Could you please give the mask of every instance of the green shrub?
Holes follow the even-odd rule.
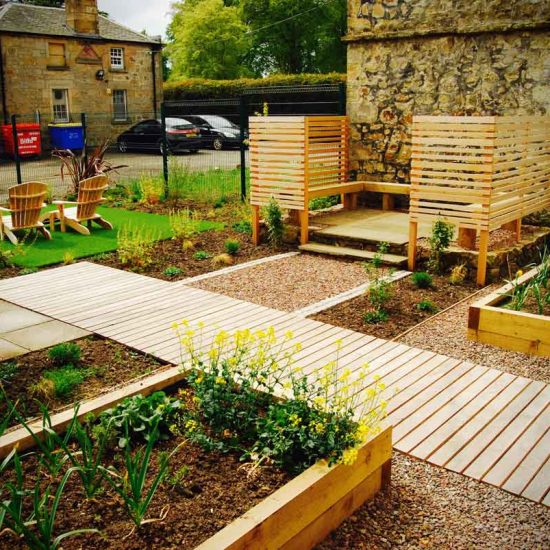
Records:
[[[434,313],[438,311],[438,307],[431,301],[427,299],[423,299],[416,305],[417,309],[423,312]]]
[[[116,443],[122,448],[127,444],[128,438],[148,441],[153,429],[158,430],[160,439],[167,439],[169,431],[168,429],[176,413],[182,406],[180,400],[169,397],[163,392],[159,391],[147,396],[137,395],[126,399],[114,407],[104,411],[97,417],[97,422],[92,429],[92,433],[97,440],[103,438],[111,443]],[[129,434],[124,433],[127,427]],[[88,422],[94,419],[89,417]]]
[[[53,384],[52,390],[55,397],[59,398],[63,398],[73,393],[73,391],[89,377],[93,375],[95,371],[92,369],[85,369],[77,368],[71,365],[68,365],[55,369],[44,371],[43,378]]]
[[[221,196],[221,197],[214,201],[213,206],[214,209],[218,209],[223,207],[229,203],[228,198],[224,195]]]
[[[154,261],[154,249],[157,238],[156,234],[146,228],[141,228],[128,225],[124,225],[119,230],[117,237],[117,256],[122,265],[138,270],[149,267]]]
[[[62,343],[52,347],[48,352],[48,356],[53,365],[56,366],[76,365],[80,362],[81,356],[81,349],[79,345],[73,342],[68,342],[66,343]]]
[[[207,260],[207,259],[211,258],[211,254],[205,251],[201,250],[199,250],[193,254],[193,258],[196,260],[201,261]]]
[[[379,269],[383,264],[383,256],[388,252],[390,245],[386,242],[380,242],[377,248],[377,250],[371,262],[373,267]]]
[[[240,242],[236,240],[230,239],[229,239],[225,241],[224,246],[226,252],[230,255],[236,255],[238,252],[240,248]]]
[[[8,361],[6,362],[0,363],[0,383],[9,383],[10,379],[11,379],[16,375],[18,371],[18,367],[16,362],[12,361]]]
[[[197,233],[197,214],[188,208],[176,211],[169,212],[169,221],[172,232],[173,239],[180,240],[191,240]]]
[[[449,279],[450,284],[455,285],[460,285],[464,283],[466,279],[468,274],[468,270],[465,264],[464,263],[458,264],[452,267]]]
[[[233,224],[232,229],[237,232],[247,234],[252,234],[252,225],[250,221],[246,220],[242,220]]]
[[[276,200],[272,197],[268,205],[265,210],[265,221],[267,229],[267,233],[268,241],[272,247],[277,248],[282,244],[284,231],[283,218],[283,214],[281,209]]]
[[[433,223],[431,235],[429,239],[430,249],[430,256],[428,262],[429,269],[436,273],[442,273],[442,255],[448,248],[453,238],[455,229],[453,225],[443,220],[437,220]]]
[[[363,322],[370,324],[377,324],[385,322],[389,319],[389,315],[386,310],[381,309],[370,311],[366,312],[363,316]]]
[[[413,285],[420,289],[425,289],[433,287],[433,279],[431,275],[425,272],[416,272],[411,275],[411,281]]]
[[[319,210],[326,209],[339,204],[340,200],[340,195],[333,195],[325,197],[320,197],[313,199],[309,201],[309,210]]]
[[[184,271],[180,268],[175,266],[168,266],[163,272],[164,275],[170,277],[174,277],[179,275]]]

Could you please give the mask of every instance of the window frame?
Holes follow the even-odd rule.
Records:
[[[110,66],[111,70],[119,70],[117,71],[125,70],[125,51],[123,47],[110,47]],[[115,51],[121,52],[120,53],[119,57],[113,55]],[[114,58],[119,59],[120,63],[113,63]]]
[[[126,122],[129,120],[128,105],[128,93],[126,89],[113,89],[112,92],[113,122]],[[117,104],[124,106],[124,117],[121,116],[117,116],[117,110],[115,106],[115,100],[116,96],[122,92],[123,102]]]
[[[51,91],[52,109],[53,123],[66,123],[70,122],[70,113],[69,94],[69,90],[66,88],[52,88]],[[55,102],[60,101],[55,99],[55,91],[62,91],[64,98],[64,104]],[[65,107],[65,117],[60,117],[56,115],[56,107]]]
[[[67,65],[67,57],[66,44],[61,42],[48,42],[48,51],[47,49],[48,57],[48,67],[55,68],[65,68]],[[52,46],[61,46],[63,51],[62,58],[63,63],[59,64],[52,62],[56,58],[52,57]],[[60,59],[62,55],[56,55],[55,57]]]

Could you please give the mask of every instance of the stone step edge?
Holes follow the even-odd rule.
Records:
[[[365,260],[372,260],[377,253],[369,250],[360,250],[348,247],[341,247],[317,243],[309,243],[304,245],[299,246],[299,251],[346,257],[358,258]],[[407,262],[407,257],[393,254],[384,254],[381,256],[383,264],[400,266]]]

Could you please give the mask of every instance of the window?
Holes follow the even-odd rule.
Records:
[[[52,89],[52,94],[53,116],[54,122],[69,122],[68,94],[68,89]]]
[[[115,121],[126,121],[128,117],[127,104],[127,94],[126,90],[113,90],[112,96],[113,100],[113,117]]]
[[[124,48],[111,48],[111,69],[124,69]]]
[[[48,43],[48,67],[66,67],[65,49],[65,45],[62,43]]]

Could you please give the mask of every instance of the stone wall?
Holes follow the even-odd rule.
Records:
[[[349,26],[348,45],[348,111],[352,125],[352,142],[351,167],[361,179],[408,182],[410,159],[410,128],[413,114],[484,115],[550,113],[550,3],[546,0],[521,0],[514,2],[495,0],[350,0],[348,4]]]
[[[44,126],[52,120],[52,89],[68,89],[71,120],[79,123],[81,112],[89,113],[90,125],[90,138],[95,142],[104,137],[118,135],[128,124],[113,122],[112,90],[123,89],[127,91],[128,110],[130,114],[130,122],[153,115],[153,85],[151,59],[151,44],[127,44],[4,34],[1,38],[6,82],[6,101],[8,114],[22,114],[22,120],[31,121],[36,111],[40,111]],[[66,68],[48,66],[48,42],[65,43]],[[125,70],[110,70],[110,47],[124,47]],[[157,96],[157,109],[162,99],[162,72],[160,54],[156,54]],[[95,73],[102,69],[105,73],[104,80],[98,80]]]

